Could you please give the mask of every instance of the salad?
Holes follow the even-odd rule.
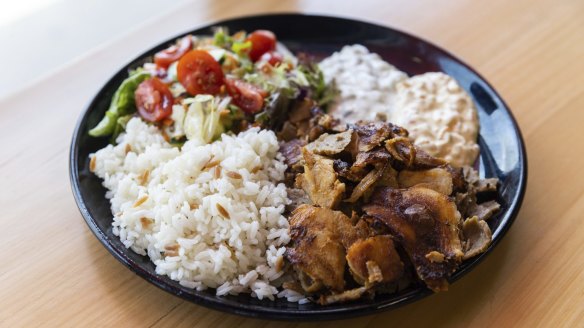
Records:
[[[290,107],[308,98],[323,110],[335,98],[336,90],[333,84],[327,84],[317,64],[305,56],[296,57],[284,46],[278,42],[273,32],[265,30],[258,30],[248,33],[242,31],[232,34],[224,27],[215,29],[214,35],[205,37],[188,35],[181,38],[173,45],[155,54],[150,62],[135,70],[129,72],[129,76],[119,86],[104,117],[89,133],[93,137],[111,137],[112,144],[132,117],[137,116],[150,124],[157,125],[168,142],[180,146],[187,140],[193,140],[201,144],[207,144],[219,138],[222,133],[229,131],[237,133],[253,126],[275,129],[281,126]]]

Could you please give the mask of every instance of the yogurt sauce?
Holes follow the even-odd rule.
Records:
[[[344,46],[340,52],[336,52],[318,63],[328,84],[333,78],[340,92],[338,101],[332,112],[346,121],[354,123],[359,120],[375,120],[377,114],[388,114],[391,108],[396,94],[396,86],[399,82],[404,81],[408,78],[406,74],[383,60],[379,55],[369,52],[367,48],[361,45]]]
[[[345,46],[341,51],[323,60],[319,65],[328,81],[334,79],[340,93],[336,106],[331,110],[332,114],[349,122],[382,118],[404,127],[409,131],[414,144],[434,156],[443,158],[456,166],[472,165],[480,151],[476,142],[479,126],[476,108],[471,98],[458,84],[454,79],[443,73],[426,73],[408,78],[406,74],[381,59],[377,54],[371,53],[362,45]]]
[[[476,142],[478,133],[479,123],[476,109],[472,100],[453,78],[443,73],[426,73],[421,75],[414,76],[397,85],[397,93],[394,110],[390,117],[390,121],[407,129],[410,133],[410,137],[414,140],[414,144],[434,156],[444,158],[455,166],[472,165],[479,152],[479,147]]]

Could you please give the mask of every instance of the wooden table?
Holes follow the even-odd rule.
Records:
[[[584,208],[584,128],[584,2],[543,0],[497,1],[403,1],[318,1],[208,1],[191,2],[170,14],[146,23],[139,29],[120,36],[25,90],[0,101],[0,270],[0,326],[130,326],[249,327],[328,326],[332,327],[417,326],[443,325],[450,326],[582,326],[584,319],[584,227],[582,220]],[[493,253],[472,272],[451,286],[450,292],[438,294],[391,312],[339,322],[315,323],[282,323],[250,319],[213,311],[181,300],[151,285],[122,266],[102,246],[87,228],[76,207],[69,186],[67,155],[74,124],[84,107],[113,71],[142,51],[164,39],[208,22],[233,16],[276,11],[294,11],[332,14],[374,21],[413,33],[438,44],[460,56],[486,77],[508,102],[518,120],[526,140],[529,159],[529,184],[523,207],[513,227]]]

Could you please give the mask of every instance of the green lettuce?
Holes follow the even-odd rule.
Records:
[[[96,137],[102,137],[114,134],[118,125],[118,118],[134,113],[136,110],[135,106],[134,93],[140,83],[149,78],[150,78],[150,74],[142,70],[136,70],[138,71],[131,72],[129,77],[124,80],[114,94],[110,105],[103,118],[94,128],[89,131],[89,135]]]
[[[298,81],[300,83],[308,84],[309,89],[310,91],[309,96],[316,101],[321,108],[326,111],[328,107],[335,99],[338,94],[338,90],[333,80],[330,84],[325,83],[324,75],[317,64],[312,62],[304,63],[298,66],[298,72],[301,73],[297,75]]]

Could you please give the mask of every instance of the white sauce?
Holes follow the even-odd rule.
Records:
[[[408,78],[406,74],[381,59],[377,54],[371,53],[361,45],[346,46],[340,51],[323,60],[319,65],[328,81],[334,79],[340,92],[336,107],[332,108],[332,113],[348,122],[354,122],[360,120],[373,120],[381,116],[398,125],[405,127],[416,145],[434,156],[444,158],[456,166],[472,165],[479,152],[479,148],[476,142],[479,127],[476,109],[472,100],[453,78],[443,73],[427,73]]]
[[[415,144],[434,156],[444,158],[455,166],[472,165],[479,152],[479,148],[476,143],[478,132],[478,121],[477,112],[472,100],[453,78],[443,73],[426,73],[421,75],[414,76],[397,85],[397,96],[395,102],[395,110],[390,117],[390,121],[407,129]]]
[[[340,52],[336,52],[329,57],[324,59],[319,65],[325,77],[326,82],[330,82],[334,78],[340,93],[336,108],[332,110],[347,122],[355,122],[359,120],[375,120],[377,113],[389,113],[396,93],[396,84],[407,79],[407,75],[385,61],[378,55],[370,52],[362,45],[344,46]]]

